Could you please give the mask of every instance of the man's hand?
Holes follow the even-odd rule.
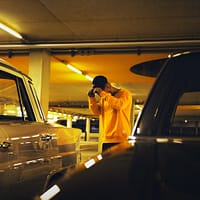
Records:
[[[98,94],[99,96],[100,94],[103,90],[101,88],[97,87],[93,89],[94,93]]]
[[[91,97],[95,97],[94,89],[92,89],[88,92],[88,96]]]

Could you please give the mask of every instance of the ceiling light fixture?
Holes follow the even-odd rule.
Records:
[[[86,74],[85,75],[84,74],[85,78],[91,81],[94,79],[90,76]]]
[[[70,64],[66,64],[66,65],[68,68],[76,73],[80,74],[84,76],[86,76],[84,77],[90,81],[94,80],[93,79],[93,78],[80,70]]]
[[[81,71],[70,64],[67,64],[66,66],[73,71],[79,74],[82,74],[82,71]]]
[[[16,38],[23,39],[23,37],[18,33],[5,25],[1,23],[0,24],[0,29],[1,29],[16,37]]]
[[[87,79],[90,81],[91,81],[94,79],[86,73],[82,71],[70,64],[65,60],[63,60],[55,56],[53,56],[54,58],[64,64],[65,64],[65,66],[74,72],[78,74],[82,75]]]

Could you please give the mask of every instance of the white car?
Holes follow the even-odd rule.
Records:
[[[79,140],[81,133],[80,129],[72,128],[68,128],[59,125],[47,123],[35,91],[31,78],[16,69],[4,61],[0,59],[0,195],[1,199],[33,199],[36,191],[41,190],[47,176],[57,170],[64,167],[68,169],[73,168],[78,164],[79,156]]]

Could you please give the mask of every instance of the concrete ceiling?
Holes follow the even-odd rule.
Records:
[[[29,52],[35,50],[47,50],[51,56],[50,98],[51,105],[57,102],[68,105],[68,102],[87,102],[87,93],[91,83],[83,77],[76,75],[65,67],[66,66],[55,58],[67,61],[88,74],[93,77],[100,74],[106,75],[111,82],[115,83],[120,87],[125,87],[131,91],[135,100],[140,101],[144,101],[154,80],[155,79],[131,73],[130,68],[136,64],[154,59],[166,57],[169,53],[191,49],[196,49],[200,47],[200,0],[170,0],[166,1],[150,0],[82,0],[8,0],[0,0],[0,22],[5,24],[17,31],[23,36],[22,40],[17,39],[3,31],[0,30],[0,56],[4,58],[8,61],[28,74],[29,56]]]

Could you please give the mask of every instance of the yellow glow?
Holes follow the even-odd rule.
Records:
[[[88,75],[84,75],[86,79],[89,79],[87,80],[92,81],[94,79],[92,77]]]
[[[46,159],[42,158],[38,158],[40,159],[36,159],[41,162],[42,160],[42,162]]]
[[[177,108],[177,110],[200,110],[200,105],[179,105]]]
[[[99,154],[98,156],[97,154],[97,158],[98,160],[102,160],[103,158],[101,154]]]
[[[25,136],[21,137],[23,139],[27,139],[31,137],[29,136]]]
[[[84,77],[90,81],[94,80],[93,79],[92,77],[82,72],[82,71],[75,67],[70,64],[65,65],[71,70],[78,74],[80,74],[84,76]]]
[[[140,134],[140,128],[138,126],[137,130],[137,134]]]
[[[127,142],[133,146],[135,146],[136,140],[130,140]]]
[[[169,141],[167,138],[158,138],[155,140],[159,143],[165,143]]]
[[[37,135],[32,135],[32,138],[39,137],[39,134],[35,134]]]
[[[22,165],[22,163],[16,163],[12,165],[14,166],[14,167]]]
[[[136,137],[132,135],[133,136],[129,136],[128,139],[128,143],[132,145],[133,147],[135,145],[136,141]]]
[[[57,156],[52,156],[51,159],[59,159],[63,157],[59,155]]]
[[[83,74],[81,73],[83,72],[73,66],[69,64],[66,65],[66,66],[73,71],[79,74]]]
[[[127,138],[130,140],[136,140],[136,137],[132,135]]]
[[[5,31],[14,36],[17,38],[22,39],[22,36],[18,33],[5,25],[1,23],[0,24],[0,28]]]
[[[19,140],[19,137],[14,137],[10,139],[14,141],[15,140]]]
[[[182,139],[173,139],[173,143],[177,143],[181,144],[182,143]]]
[[[43,200],[49,200],[55,196],[56,194],[60,192],[60,188],[56,185],[53,186],[40,196],[40,199]]]
[[[85,162],[85,164],[84,164],[86,168],[89,168],[95,164],[95,160],[93,159],[88,160],[90,161]]]
[[[178,53],[173,55],[173,57],[176,57],[181,55],[190,53],[190,51],[185,51],[187,52]]]
[[[37,163],[37,160],[29,160],[31,161],[26,161],[26,165],[27,164]]]
[[[143,106],[141,105],[135,105],[136,108],[140,110],[144,109],[143,108]]]

